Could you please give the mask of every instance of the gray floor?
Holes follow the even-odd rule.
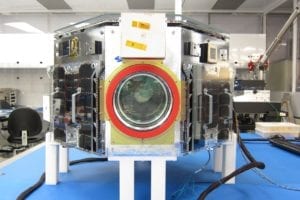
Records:
[[[5,130],[1,130],[1,128],[3,125],[4,124],[0,124],[0,148],[2,148],[6,146],[11,145],[7,140],[9,136],[9,133]],[[7,159],[12,157],[15,155],[12,153],[0,153],[0,162],[2,162]],[[43,121],[43,128],[42,133],[43,133],[47,132],[49,127],[49,123],[45,121]],[[39,144],[44,141],[43,140],[33,143],[31,143],[29,148],[30,148]],[[20,151],[16,153],[19,153],[23,151]]]

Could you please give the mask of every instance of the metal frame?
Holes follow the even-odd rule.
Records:
[[[100,133],[105,143],[101,153],[110,160],[120,161],[120,199],[134,199],[134,161],[151,161],[151,199],[165,199],[165,174],[167,160],[176,160],[179,155],[203,148],[215,148],[220,144],[224,145],[222,158],[217,158],[223,160],[222,169],[224,177],[235,168],[235,150],[236,139],[231,130],[230,114],[226,116],[218,116],[221,111],[217,110],[218,117],[210,118],[207,129],[203,130],[203,121],[201,108],[205,106],[202,102],[202,96],[216,95],[217,99],[222,97],[212,92],[215,85],[210,85],[211,81],[218,84],[218,91],[225,95],[229,96],[233,88],[233,81],[230,83],[232,77],[225,73],[224,77],[218,74],[220,69],[228,67],[223,65],[228,62],[228,55],[219,59],[222,63],[201,63],[198,54],[184,55],[183,50],[184,43],[192,41],[199,45],[210,43],[217,46],[217,50],[228,50],[228,36],[210,27],[182,17],[178,20],[178,15],[167,15],[167,28],[164,36],[166,40],[166,53],[164,58],[138,59],[131,60],[124,58],[119,60],[116,56],[121,55],[121,48],[120,48],[122,33],[119,26],[119,18],[117,14],[106,18],[102,16],[77,24],[91,23],[78,29],[72,26],[59,30],[56,36],[58,43],[78,38],[79,42],[78,52],[74,55],[60,57],[56,56],[56,66],[61,66],[75,70],[78,64],[88,61],[96,67],[97,73],[101,72],[97,80],[105,82],[99,88],[100,97],[99,102],[99,113],[100,126],[105,123],[105,131]],[[173,101],[173,105],[168,118],[158,127],[151,130],[143,130],[143,134],[121,122],[115,114],[113,99],[117,88],[126,76],[137,73],[136,72],[151,73],[161,78],[170,89]],[[46,184],[56,184],[58,180],[58,172],[68,172],[68,149],[60,147],[60,151],[54,140],[53,133],[48,133],[46,151]],[[104,54],[98,55],[91,54],[94,40],[101,40]],[[229,130],[227,138],[223,139],[218,138],[219,124],[224,129]],[[210,114],[213,109],[219,109],[219,105],[215,108],[210,101]],[[184,78],[182,70],[192,76]],[[222,103],[226,106],[230,106],[231,102]],[[184,107],[184,101],[188,102],[188,107]],[[188,81],[186,89],[183,81]],[[206,84],[207,91],[201,83]],[[190,125],[197,122],[197,126]],[[192,117],[186,121],[187,116]],[[192,90],[186,91],[187,87]],[[119,125],[123,126],[116,126],[116,121]]]

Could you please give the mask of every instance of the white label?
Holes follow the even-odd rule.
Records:
[[[166,33],[166,27],[167,27],[165,14],[155,13],[122,13],[121,16],[120,31],[121,29],[121,57],[130,58],[165,58],[166,41],[165,37]]]
[[[26,130],[22,130],[22,146],[27,146],[28,145],[27,138],[27,131]]]

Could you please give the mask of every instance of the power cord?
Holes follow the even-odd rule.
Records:
[[[300,138],[294,137],[296,138],[286,138],[283,136],[279,134],[275,134],[277,135],[274,135],[268,138],[243,138],[242,141],[245,142],[269,142],[269,139],[276,138],[281,138],[285,140],[285,141],[296,142],[300,142]]]
[[[220,186],[225,183],[232,178],[248,170],[255,168],[263,169],[265,168],[265,164],[262,162],[256,161],[252,155],[250,153],[244,144],[240,136],[240,132],[239,130],[237,117],[235,113],[234,111],[233,115],[236,127],[237,140],[239,145],[247,158],[247,159],[251,162],[237,169],[233,172],[219,180],[215,182],[214,182],[210,185],[202,192],[198,198],[198,200],[205,200],[206,196]]]
[[[208,158],[204,165],[202,165],[199,169],[194,172],[194,174],[196,174],[200,172],[206,168],[210,162],[211,158],[211,154],[210,149],[207,149],[208,157]]]
[[[200,172],[206,168],[209,164],[211,159],[211,150],[209,149],[207,149],[208,157],[206,162],[202,165],[201,165],[199,169],[195,170],[193,174],[191,174],[182,186],[176,191],[171,195],[171,199],[174,200],[178,200],[183,194],[187,192],[187,189],[192,188],[192,192],[194,193],[194,189],[195,181],[193,179],[194,175]]]
[[[296,188],[285,185],[278,183],[263,173],[262,171],[255,168],[251,170],[253,171],[260,177],[264,180],[271,184],[281,188],[283,189],[295,191],[300,191],[300,188]],[[241,152],[243,159],[244,157],[245,162],[249,162],[246,157],[244,153],[243,152],[242,150]]]
[[[41,186],[42,186],[45,181],[45,172],[44,172],[36,183],[28,188],[20,194],[18,195],[17,200],[25,200],[27,197]],[[83,163],[94,162],[100,162],[107,161],[107,158],[83,158],[85,159],[73,160],[75,161],[70,161],[69,166]]]

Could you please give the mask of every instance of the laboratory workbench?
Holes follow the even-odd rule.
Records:
[[[86,163],[70,166],[70,172],[65,174],[60,174],[60,181],[57,186],[49,185],[43,185],[37,190],[29,196],[28,200],[77,199],[103,199],[107,200],[114,199],[119,199],[119,175],[118,162],[108,161],[110,162],[100,162]],[[196,199],[203,190],[212,182],[220,179],[220,173],[216,173],[211,170],[209,165],[198,173],[194,173],[206,163],[209,156],[207,151],[205,150],[181,157],[176,161],[167,162],[167,168],[166,199]],[[45,152],[44,146],[43,146],[0,169],[0,200],[10,200],[14,199],[24,190],[35,183],[40,177],[44,170]],[[253,199],[300,199],[300,192],[283,189],[268,182],[253,171],[249,171],[236,177],[236,184],[231,184],[223,185],[208,195],[207,199],[217,200],[218,199],[242,200]],[[266,167],[262,172],[277,183],[291,187],[300,188],[300,156],[284,151],[273,146],[267,142],[245,142],[246,145],[257,160],[265,162]],[[136,162],[135,181],[135,199],[140,200],[150,199],[150,162]],[[96,156],[74,149],[70,149],[70,160],[74,160],[89,157]],[[245,165],[245,160],[241,154],[239,147],[237,150],[237,166]],[[261,137],[254,134],[242,134],[242,138],[256,138]]]

